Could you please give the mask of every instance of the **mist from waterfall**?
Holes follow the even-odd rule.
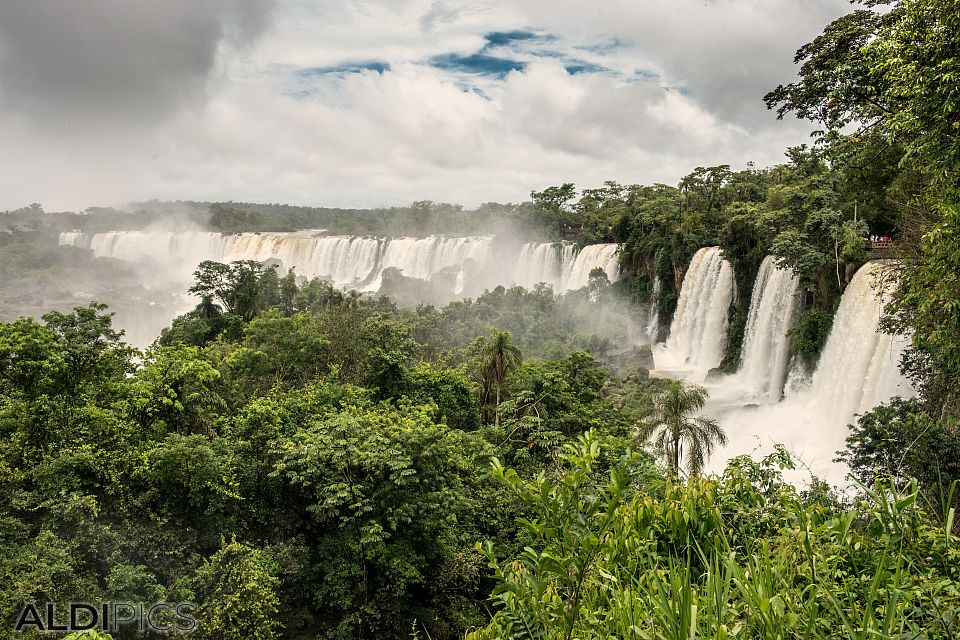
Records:
[[[695,380],[702,380],[709,370],[719,366],[722,359],[728,323],[728,311],[734,295],[733,271],[729,263],[723,258],[719,246],[699,249],[692,259],[683,281],[677,306],[666,343],[654,352],[658,369],[673,371]]]

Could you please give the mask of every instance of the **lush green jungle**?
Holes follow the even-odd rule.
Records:
[[[139,228],[175,214],[189,224],[227,232],[328,227],[340,233],[487,233],[505,227],[622,244],[621,279],[613,285],[597,273],[588,287],[560,296],[548,288],[495,290],[443,306],[400,306],[388,297],[351,293],[252,261],[198,264],[191,292],[201,301],[142,352],[127,345],[98,302],[0,323],[0,616],[10,630],[26,602],[196,602],[196,638],[586,638],[955,639],[960,637],[960,340],[960,0],[867,0],[797,52],[800,77],[763,98],[778,116],[808,118],[817,129],[810,145],[787,149],[785,164],[766,168],[698,167],[677,185],[549,186],[519,205],[488,204],[475,211],[423,201],[401,209],[358,211],[236,203],[139,203],[127,211],[94,209],[81,213],[47,213],[38,205],[0,215],[0,299],[73,278],[96,295],[97,282],[136,287],[122,266],[55,243],[57,230]],[[737,276],[724,366],[736,368],[754,278],[764,256],[772,254],[799,276],[806,301],[791,347],[813,367],[829,330],[839,297],[858,266],[872,257],[897,258],[899,287],[884,316],[886,330],[912,336],[902,367],[920,392],[916,399],[896,399],[860,417],[838,455],[852,469],[854,488],[841,492],[816,479],[800,488],[782,479],[795,464],[783,449],[759,461],[739,456],[720,475],[702,476],[703,463],[726,436],[712,420],[698,416],[705,390],[646,375],[648,351],[617,349],[628,328],[589,312],[608,302],[649,303],[655,277],[664,285],[657,312],[667,327],[688,260],[699,247],[719,245]],[[872,235],[891,236],[894,246],[872,254],[863,241]],[[131,627],[113,637],[140,637]]]

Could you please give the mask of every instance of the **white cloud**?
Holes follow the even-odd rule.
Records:
[[[777,121],[761,104],[762,93],[791,78],[793,50],[847,8],[842,0],[776,1],[746,0],[580,3],[545,2],[423,2],[297,2],[278,5],[268,27],[261,13],[249,13],[259,37],[239,48],[226,27],[208,27],[217,53],[186,66],[166,65],[157,87],[145,78],[136,91],[160,91],[163,110],[138,109],[119,119],[93,90],[75,105],[68,94],[57,106],[48,87],[32,88],[5,72],[0,78],[0,92],[17,91],[0,114],[0,209],[40,201],[50,209],[117,203],[131,199],[225,199],[349,206],[395,205],[422,198],[476,205],[483,201],[520,201],[534,188],[571,180],[588,187],[610,178],[626,183],[673,182],[697,165],[778,162],[786,145],[804,141],[807,125]],[[52,129],[23,109],[24,100],[44,98],[51,105],[46,117],[77,123]],[[92,60],[114,60],[128,49],[138,65],[147,58],[137,43],[116,38],[111,52],[95,51]],[[533,30],[542,38],[486,48],[485,33]],[[93,72],[92,82],[115,100],[131,90]],[[515,60],[517,71],[497,70],[474,53]],[[388,70],[335,73],[333,67],[365,65]],[[20,42],[0,28],[0,49],[8,51]],[[447,53],[452,65],[438,69],[427,61]],[[567,69],[602,69],[610,72],[570,74]],[[214,8],[246,6],[222,0]],[[159,36],[153,44],[163,50],[167,41]],[[311,75],[297,74],[300,69],[320,69]],[[180,91],[200,83],[204,91]]]

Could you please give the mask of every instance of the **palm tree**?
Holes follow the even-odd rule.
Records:
[[[512,344],[512,335],[508,332],[504,332],[494,329],[490,337],[483,346],[481,353],[481,372],[483,379],[485,397],[489,397],[490,387],[495,387],[495,425],[499,428],[500,418],[501,390],[505,383],[507,375],[522,363],[522,354],[518,347]]]
[[[702,409],[708,396],[707,390],[700,386],[687,387],[680,381],[670,381],[668,387],[654,398],[652,416],[638,425],[638,437],[644,441],[654,436],[654,445],[665,452],[671,471],[678,478],[682,458],[690,476],[699,474],[716,445],[726,445],[727,435],[715,420],[701,416],[689,417],[694,413]],[[685,445],[688,451],[683,451]]]

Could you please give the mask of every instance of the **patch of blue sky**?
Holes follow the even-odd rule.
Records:
[[[489,32],[484,35],[486,42],[482,50],[487,50],[497,47],[507,47],[518,44],[527,44],[551,42],[556,40],[556,36],[548,34],[540,34],[532,31],[520,29],[521,30]]]
[[[605,66],[583,61],[575,60],[563,65],[568,74],[575,75],[585,73],[596,73],[613,74],[617,73]]]
[[[517,60],[478,53],[467,55],[453,53],[435,55],[427,60],[430,66],[443,70],[463,73],[471,75],[504,78],[512,71],[521,71],[525,69],[527,63]]]
[[[381,74],[385,73],[391,69],[390,64],[384,61],[374,60],[369,61],[362,61],[348,62],[337,65],[303,68],[296,73],[303,77],[308,77],[357,73],[365,71],[372,71]]]
[[[529,52],[532,55],[537,57],[546,58],[563,59],[569,57],[568,55],[562,52],[554,50],[534,50]]]

